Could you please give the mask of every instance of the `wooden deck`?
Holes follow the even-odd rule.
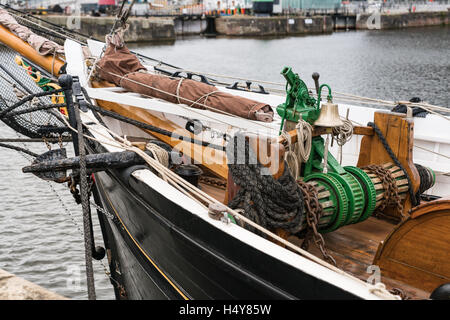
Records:
[[[339,268],[366,282],[373,275],[373,271],[368,271],[368,267],[372,265],[374,257],[380,244],[392,230],[395,226],[394,224],[374,217],[371,217],[363,222],[343,227],[333,232],[323,235],[328,251],[335,259]],[[430,293],[421,290],[404,284],[395,280],[385,277],[381,274],[381,280],[389,290],[396,288],[401,289],[409,299],[428,299]],[[318,257],[322,258],[321,254],[315,244],[311,242],[309,251]]]

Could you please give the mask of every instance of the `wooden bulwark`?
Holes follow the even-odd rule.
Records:
[[[450,283],[450,199],[435,200],[416,207],[412,210],[410,217],[397,226],[380,245],[372,264],[379,266],[383,275],[396,280],[426,291],[431,292],[439,286],[445,283]]]

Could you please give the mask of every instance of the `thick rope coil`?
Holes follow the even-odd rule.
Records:
[[[153,143],[149,143],[146,145],[146,149],[150,151],[153,155],[156,160],[157,160],[166,167],[169,167],[169,155],[167,151],[163,148]]]
[[[312,143],[312,133],[313,129],[311,125],[305,121],[300,119],[296,126],[297,134],[297,144],[295,150],[299,158],[303,162],[308,162],[311,151]]]
[[[307,162],[309,158],[311,152],[312,144],[312,133],[313,129],[311,125],[304,120],[300,119],[296,126],[297,134],[297,143],[292,144],[290,135],[285,132],[282,133],[283,138],[284,136],[288,144],[284,159],[287,163],[292,175],[295,179],[299,179],[301,164]]]
[[[433,179],[433,174],[426,167],[419,165],[421,164],[415,164],[415,165],[420,177],[420,184],[419,189],[416,195],[416,197],[420,197],[420,195],[424,193],[427,190],[432,187],[434,178]]]
[[[297,156],[297,154],[291,149],[295,149],[295,146],[293,146],[291,140],[291,136],[285,132],[282,132],[282,136],[284,137],[287,142],[287,150],[286,148],[284,159],[286,163],[289,168],[292,175],[297,180],[300,174],[300,162]]]
[[[169,167],[169,153],[163,148],[153,143],[148,143],[145,148],[149,151],[150,151],[153,156],[153,158],[163,165],[167,168]],[[165,174],[161,171],[158,172],[158,173],[160,177],[166,181],[167,183],[167,178]]]
[[[347,119],[342,119],[342,120],[344,124],[343,125],[338,127],[334,127],[332,130],[332,139],[333,137],[332,144],[335,139],[339,147],[339,161],[341,165],[342,163],[342,155],[343,157],[342,149],[343,145],[349,141],[352,138],[353,134],[353,125],[351,121]]]
[[[270,174],[264,174],[264,167],[259,163],[251,164],[249,159],[256,159],[253,150],[249,147],[248,140],[244,143],[236,143],[239,141],[244,141],[244,138],[235,136],[234,141],[234,148],[228,145],[227,148],[228,167],[234,182],[240,187],[239,191],[229,204],[229,208],[242,208],[245,212],[245,216],[260,225],[266,228],[280,228],[285,229],[294,234],[298,232],[302,229],[304,218],[303,198],[302,193],[294,179],[286,167],[281,177],[277,180],[273,178]],[[245,159],[244,163],[235,163],[241,159],[245,154]]]

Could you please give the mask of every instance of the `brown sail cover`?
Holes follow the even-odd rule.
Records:
[[[259,120],[268,122],[273,120],[273,110],[269,105],[241,97],[236,96],[220,91],[214,86],[188,79],[172,78],[166,76],[154,75],[147,72],[145,67],[140,62],[137,57],[133,54],[124,46],[120,48],[110,44],[106,50],[104,55],[97,65],[98,76],[104,80],[111,82],[128,90],[134,92],[165,100],[174,103],[182,103],[197,108],[231,114],[253,120]]]

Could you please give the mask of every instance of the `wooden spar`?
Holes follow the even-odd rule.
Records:
[[[0,24],[0,41],[10,48],[46,70],[47,71],[55,75],[59,74],[64,62],[57,57],[54,57],[50,55],[44,56],[41,55],[33,48],[26,42],[21,39],[15,35],[6,28]]]
[[[353,129],[353,134],[360,135],[370,136],[374,135],[373,128],[369,127],[358,126],[354,126]],[[315,127],[313,131],[313,136],[318,136],[324,134],[326,134],[326,128],[322,127]],[[293,130],[287,132],[287,133],[291,138],[291,143],[296,143],[297,141],[297,130],[295,129]],[[276,139],[278,143],[284,143],[285,141],[286,140],[284,136],[280,136]]]
[[[203,146],[193,144],[187,141],[181,141],[162,134],[147,130],[144,130],[177,150],[190,157],[196,162],[201,164],[222,178],[227,179],[228,177],[228,168],[226,162],[226,156],[224,152]],[[99,106],[107,110],[113,111],[132,119],[147,123],[168,131],[175,132],[181,135],[194,138],[194,135],[190,132],[174,124],[167,120],[163,120],[152,114],[148,111],[144,109],[120,104],[102,100],[96,100]],[[99,82],[93,81],[91,85],[95,88],[107,87],[113,85],[106,82]]]
[[[222,178],[228,180],[228,171],[227,160],[225,152],[202,146],[193,144],[187,141],[182,141],[148,130],[144,130],[177,150],[190,157],[196,162],[204,166]],[[147,110],[138,107],[134,107],[97,99],[98,105],[107,110],[113,111],[133,119],[147,123],[168,131],[175,132],[181,135],[195,138],[192,133],[174,124],[167,120],[162,120]],[[284,147],[278,143],[271,143],[271,139],[265,139],[258,136],[249,135],[248,138],[250,145],[256,153],[258,161],[264,166],[269,168],[270,172],[276,179],[282,175],[284,168]],[[113,84],[103,81],[92,81],[92,87],[99,88],[114,86]]]

